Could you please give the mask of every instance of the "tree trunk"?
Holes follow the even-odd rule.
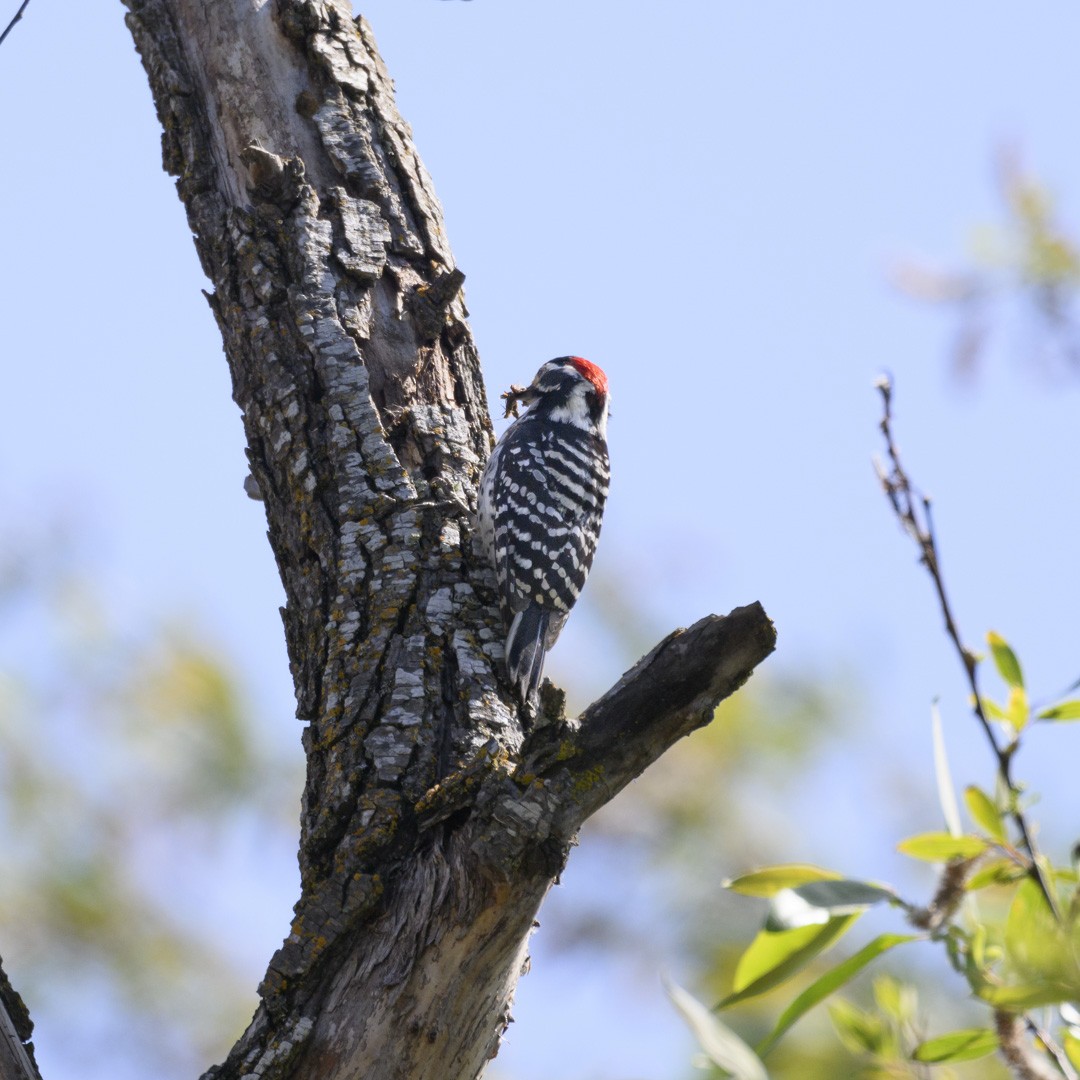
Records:
[[[30,1041],[33,1029],[33,1025],[22,998],[12,987],[0,963],[0,1080],[40,1080],[33,1053],[33,1047]]]
[[[577,721],[564,721],[553,707],[527,731],[501,678],[502,633],[490,571],[471,549],[471,513],[492,433],[477,358],[434,190],[394,104],[391,83],[365,22],[340,0],[124,0],[162,123],[165,168],[175,175],[205,272],[246,431],[253,492],[262,498],[288,604],[282,611],[308,766],[301,825],[302,892],[288,938],[269,963],[256,1016],[226,1061],[206,1078],[433,1079],[476,1078],[497,1049],[539,904],[563,865],[580,823],[681,736],[710,719],[717,701],[734,691],[775,645],[773,628],[758,604],[672,634]]]

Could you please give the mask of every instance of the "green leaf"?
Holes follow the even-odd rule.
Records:
[[[1006,835],[1003,820],[1000,812],[988,795],[976,786],[967,786],[964,795],[965,801],[970,817],[975,823],[996,840],[1005,841]]]
[[[969,835],[954,837],[947,833],[932,832],[917,835],[901,841],[897,846],[898,851],[917,859],[934,862],[943,862],[958,858],[973,858],[986,851],[989,845],[983,838]]]
[[[985,986],[977,990],[977,997],[995,1007],[1018,1012],[1071,1001],[1077,996],[1077,987],[1048,981],[1035,984],[1024,984],[1005,986]]]
[[[785,889],[776,894],[770,902],[768,914],[764,926],[765,930],[776,932],[827,923],[829,916],[829,912],[813,905],[802,899],[795,890]]]
[[[1068,700],[1041,711],[1037,715],[1038,719],[1058,721],[1070,721],[1080,719],[1080,700]]]
[[[862,1010],[841,998],[828,1004],[828,1011],[833,1024],[841,1041],[846,1048],[856,1054],[864,1052],[877,1055],[885,1048],[888,1038],[884,1023],[880,1017]]]
[[[982,707],[988,718],[1003,722],[1008,722],[1008,712],[989,698],[981,698]]]
[[[795,888],[810,882],[839,879],[840,874],[807,864],[786,864],[761,869],[726,881],[724,887],[739,894],[756,897],[769,898],[784,889]]]
[[[901,1024],[910,1023],[916,1012],[918,1000],[917,993],[914,987],[898,980],[887,974],[882,974],[874,977],[873,988],[874,998],[880,1010],[889,1017]]]
[[[968,879],[966,887],[967,891],[971,892],[991,886],[1007,885],[1016,882],[1027,875],[1027,870],[1008,859],[1002,858],[994,860],[983,865]]]
[[[1076,1068],[1080,1068],[1080,1037],[1073,1033],[1073,1029],[1067,1029],[1063,1039],[1063,1049],[1070,1063]]]
[[[950,835],[959,836],[963,833],[955,792],[948,763],[939,709],[935,701],[931,708],[933,754],[938,795],[944,818]]]
[[[983,1057],[995,1052],[1000,1044],[997,1035],[993,1030],[980,1028],[960,1030],[925,1041],[917,1046],[912,1053],[913,1060],[926,1063],[938,1063],[968,1061]]]
[[[819,978],[797,997],[781,1015],[774,1029],[757,1047],[757,1054],[763,1058],[790,1027],[808,1011],[849,981],[878,956],[900,944],[919,939],[919,935],[882,934],[856,953]]]
[[[706,1006],[676,984],[665,980],[664,984],[667,994],[694,1034],[700,1046],[712,1062],[738,1080],[769,1080],[765,1067],[749,1046],[716,1017]]]
[[[1026,692],[1023,687],[1010,687],[1009,697],[1006,711],[1008,723],[1013,727],[1014,731],[1019,732],[1025,728],[1030,718],[1030,709]]]
[[[987,966],[988,928],[984,923],[976,923],[971,933],[968,946],[968,959],[967,972],[970,983],[973,979],[972,985],[982,985],[986,984],[985,971]]]
[[[766,992],[780,985],[799,971],[815,957],[828,949],[845,933],[859,916],[853,914],[828,918],[824,923],[777,931],[764,929],[758,934],[739,960],[733,981],[733,992],[721,1001],[715,1008],[723,1009]]]
[[[885,901],[895,902],[897,898],[894,892],[886,888],[860,881],[845,879],[811,882],[792,889],[796,895],[813,907],[824,910],[834,915],[850,914]]]
[[[1020,664],[1014,652],[1005,640],[993,630],[987,634],[987,641],[990,648],[995,665],[1002,678],[1010,687],[1023,688],[1024,684]]]
[[[1075,924],[1070,928],[1061,925],[1036,882],[1028,877],[1016,890],[1005,922],[1003,939],[1010,966],[1024,984],[1047,987],[1052,994],[1062,987],[1068,990],[1066,997],[1080,999],[1080,928]]]

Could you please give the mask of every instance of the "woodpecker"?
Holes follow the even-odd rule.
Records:
[[[507,395],[507,416],[520,400],[528,409],[506,430],[492,452],[481,479],[478,512],[478,529],[481,542],[496,572],[501,608],[507,629],[505,648],[507,675],[524,705],[539,687],[546,652],[553,646],[588,576],[599,537],[609,482],[609,463],[606,439],[608,408],[608,382],[605,373],[594,363],[574,355],[545,362],[527,389],[512,388]]]

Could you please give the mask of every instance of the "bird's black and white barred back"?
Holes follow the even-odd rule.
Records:
[[[598,539],[610,480],[606,436],[608,405],[607,377],[599,367],[579,357],[562,357],[544,364],[527,390],[512,392],[509,397],[527,404],[527,410],[509,427],[497,444],[481,478],[478,517],[480,539],[496,572],[503,615],[507,625],[506,662],[508,675],[523,703],[538,689],[546,652],[554,644],[589,574]]]

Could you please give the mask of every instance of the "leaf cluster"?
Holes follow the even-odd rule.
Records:
[[[973,712],[993,752],[997,768],[991,786],[967,785],[962,796],[968,820],[963,822],[935,706],[933,716],[935,772],[945,830],[908,836],[897,847],[908,858],[939,864],[937,889],[925,905],[903,897],[890,887],[808,865],[771,866],[729,880],[729,890],[769,901],[765,924],[736,962],[731,991],[710,1010],[688,1009],[685,998],[672,996],[711,1060],[725,1075],[752,1080],[766,1076],[764,1060],[793,1026],[818,1004],[829,1000],[831,1018],[843,1044],[862,1058],[864,1077],[923,1077],[927,1070],[986,1058],[996,1052],[1018,1080],[1055,1075],[1077,1080],[1080,1061],[1080,880],[1074,867],[1054,863],[1039,848],[1024,786],[1013,778],[1013,763],[1022,741],[1035,727],[1080,720],[1080,699],[1066,697],[1041,707],[1032,706],[1017,654],[1001,634],[990,632],[985,642],[1005,694],[997,701],[980,691],[980,670],[986,659],[964,645],[944,582],[928,499],[918,494],[903,468],[891,431],[891,382],[878,381],[885,411],[881,424],[890,466],[877,465],[879,478],[899,522],[918,547],[971,693]],[[881,955],[919,940],[938,948],[984,1012],[985,1025],[938,1033],[924,1030],[911,988],[880,981],[875,986],[876,1011],[867,1012],[835,995]],[[879,934],[802,986],[753,1051],[716,1014],[782,987],[819,962],[869,909],[876,906],[892,907],[903,924],[896,931]]]

